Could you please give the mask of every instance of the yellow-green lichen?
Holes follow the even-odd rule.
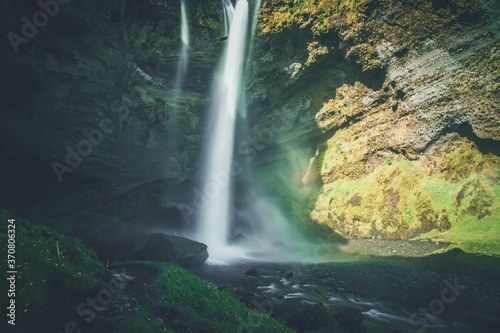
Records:
[[[452,0],[447,4],[443,5],[435,4],[426,0],[402,1],[395,3],[391,0],[365,0],[361,1],[347,0],[297,0],[291,1],[271,0],[264,3],[260,13],[260,30],[261,34],[279,33],[287,29],[306,29],[310,31],[312,36],[319,37],[333,33],[337,38],[329,38],[331,43],[328,47],[334,47],[338,46],[346,51],[346,55],[362,65],[365,70],[380,66],[384,55],[377,49],[377,45],[386,40],[390,40],[396,50],[414,49],[420,46],[423,40],[432,37],[439,39],[445,38],[467,26],[468,22],[474,22],[487,17],[479,1],[466,2],[461,0]]]
[[[432,239],[448,242],[469,252],[500,253],[500,196],[498,170],[500,158],[492,155],[483,155],[466,139],[458,139],[449,143],[453,148],[447,149],[435,164],[435,169],[430,170],[424,160],[411,162],[400,158],[391,159],[392,163],[381,163],[372,172],[358,178],[339,177],[323,185],[311,215],[311,219],[326,225],[348,237],[378,237],[394,239],[403,239],[415,237]],[[341,156],[342,151],[337,147],[331,147],[325,153],[325,162],[328,155]]]

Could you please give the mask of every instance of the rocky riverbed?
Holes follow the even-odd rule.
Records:
[[[393,256],[416,257],[423,257],[435,252],[446,248],[449,244],[443,242],[423,241],[390,240],[385,240],[365,239],[360,238],[356,239],[350,239],[346,244],[339,247],[344,252],[369,256],[371,255],[376,256]]]
[[[191,266],[190,271],[202,278],[212,282],[222,291],[232,294],[247,306],[279,320],[298,332],[368,332],[372,333],[401,332],[420,332],[424,327],[427,332],[453,333],[496,332],[500,324],[499,289],[497,282],[500,277],[500,270],[491,268],[499,259],[490,257],[472,256],[458,250],[422,258],[384,257],[361,257],[357,260],[353,260],[314,264],[275,263],[243,260],[236,260],[226,265],[207,265]],[[127,264],[113,267],[112,273],[132,280],[117,295],[109,306],[100,310],[96,319],[90,326],[93,332],[106,332],[116,330],[127,333],[133,323],[135,316],[146,308],[151,308],[147,322],[155,329],[174,327],[174,332],[212,332],[203,327],[190,315],[177,312],[166,312],[161,302],[163,292],[157,287],[161,269],[149,264]],[[255,332],[259,332],[259,320],[252,325]]]

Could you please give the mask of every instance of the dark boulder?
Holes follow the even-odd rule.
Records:
[[[176,263],[180,265],[195,265],[204,263],[208,259],[207,245],[182,237],[162,233],[158,233],[151,236],[140,251],[139,255],[141,259],[145,260],[160,261]]]
[[[245,270],[244,274],[247,276],[253,276],[255,277],[259,275],[259,273],[257,269],[255,268],[250,268],[252,269]]]
[[[334,315],[331,309],[325,304],[313,304],[315,305],[310,305],[306,308],[300,311],[295,313],[287,320],[286,324],[293,329],[298,332],[305,332],[315,330],[320,330],[328,332],[334,332],[337,324],[334,318]]]
[[[350,307],[352,308],[347,308],[335,314],[335,317],[339,325],[343,325],[350,326],[348,325],[358,324],[362,322],[363,318],[361,311],[357,308],[356,308]]]

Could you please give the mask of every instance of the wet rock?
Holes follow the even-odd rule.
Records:
[[[196,325],[192,315],[183,312],[175,311],[175,310],[170,314],[172,319],[171,321],[171,325],[168,325],[173,327],[176,332],[178,331],[183,332],[195,332],[199,330]]]
[[[349,332],[351,333],[367,333],[367,328],[363,326],[357,325],[354,326],[349,329]]]
[[[260,302],[261,298],[260,296],[253,292],[243,288],[241,289],[234,290],[234,295],[243,303],[247,306],[249,307],[253,307],[254,306],[254,302]]]
[[[150,323],[151,323],[152,326],[157,326],[155,327],[161,326],[165,325],[164,324],[163,320],[161,318],[157,317],[155,318],[153,318]]]
[[[286,324],[298,332],[305,332],[313,330],[321,330],[329,332],[333,331],[337,325],[332,310],[325,304],[315,304],[307,307],[307,308],[295,313],[288,319]]]
[[[208,103],[207,90],[223,46],[214,42],[220,33],[220,0],[194,1],[190,6],[191,43],[202,61],[190,62],[188,76],[180,94],[175,90],[179,51],[178,36],[180,1],[118,2],[104,6],[102,1],[90,0],[86,4],[76,1],[66,1],[67,5],[56,6],[57,17],[49,23],[50,28],[20,47],[18,54],[7,40],[0,50],[2,82],[12,82],[0,91],[2,113],[10,116],[2,121],[2,137],[0,149],[3,153],[15,144],[9,168],[3,173],[13,180],[2,184],[14,207],[28,207],[11,185],[20,189],[31,188],[34,203],[42,199],[48,215],[58,215],[65,220],[69,232],[83,240],[103,258],[124,261],[131,259],[137,228],[163,228],[158,230],[179,230],[188,225],[183,216],[191,216],[186,205],[192,205],[191,184],[189,180],[193,175],[201,144],[201,126],[195,125],[203,120]],[[15,19],[5,23],[4,30],[21,34],[19,18],[45,12],[36,3],[2,2],[2,14]],[[51,166],[51,162],[65,164],[67,149],[74,151],[75,168],[58,174]],[[27,165],[19,161],[30,155],[36,181],[23,177],[29,170],[20,171]],[[79,222],[91,212],[94,223],[87,228]]]
[[[207,247],[205,244],[201,243],[181,237],[162,233],[158,233],[151,236],[139,253],[140,258],[144,260],[161,261],[176,263],[180,265],[195,265],[204,263],[208,257]]]
[[[130,282],[134,282],[135,280],[134,278],[130,276],[125,274],[126,273],[116,273],[111,276],[114,279],[118,282],[125,283],[125,282],[129,283]]]
[[[249,269],[244,272],[246,276],[258,276],[259,274],[258,270],[256,268],[253,268]]]
[[[361,312],[358,308],[347,308],[335,314],[335,317],[337,321],[340,325],[344,325],[346,326],[361,323],[363,319]]]
[[[289,279],[294,277],[294,273],[292,271],[288,271],[284,273],[283,276],[285,278]]]

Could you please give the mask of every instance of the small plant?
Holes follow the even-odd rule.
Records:
[[[23,301],[17,305],[18,319],[16,325],[20,331],[39,331],[41,327],[48,324],[46,316],[47,308],[65,311],[71,308],[66,306],[74,298],[82,298],[105,286],[99,279],[104,266],[95,260],[95,254],[77,240],[63,235],[44,226],[31,224],[21,219],[16,219],[16,267],[17,273],[16,298]],[[0,209],[0,220],[3,225],[12,215],[7,211]],[[3,230],[8,230],[4,225]]]

